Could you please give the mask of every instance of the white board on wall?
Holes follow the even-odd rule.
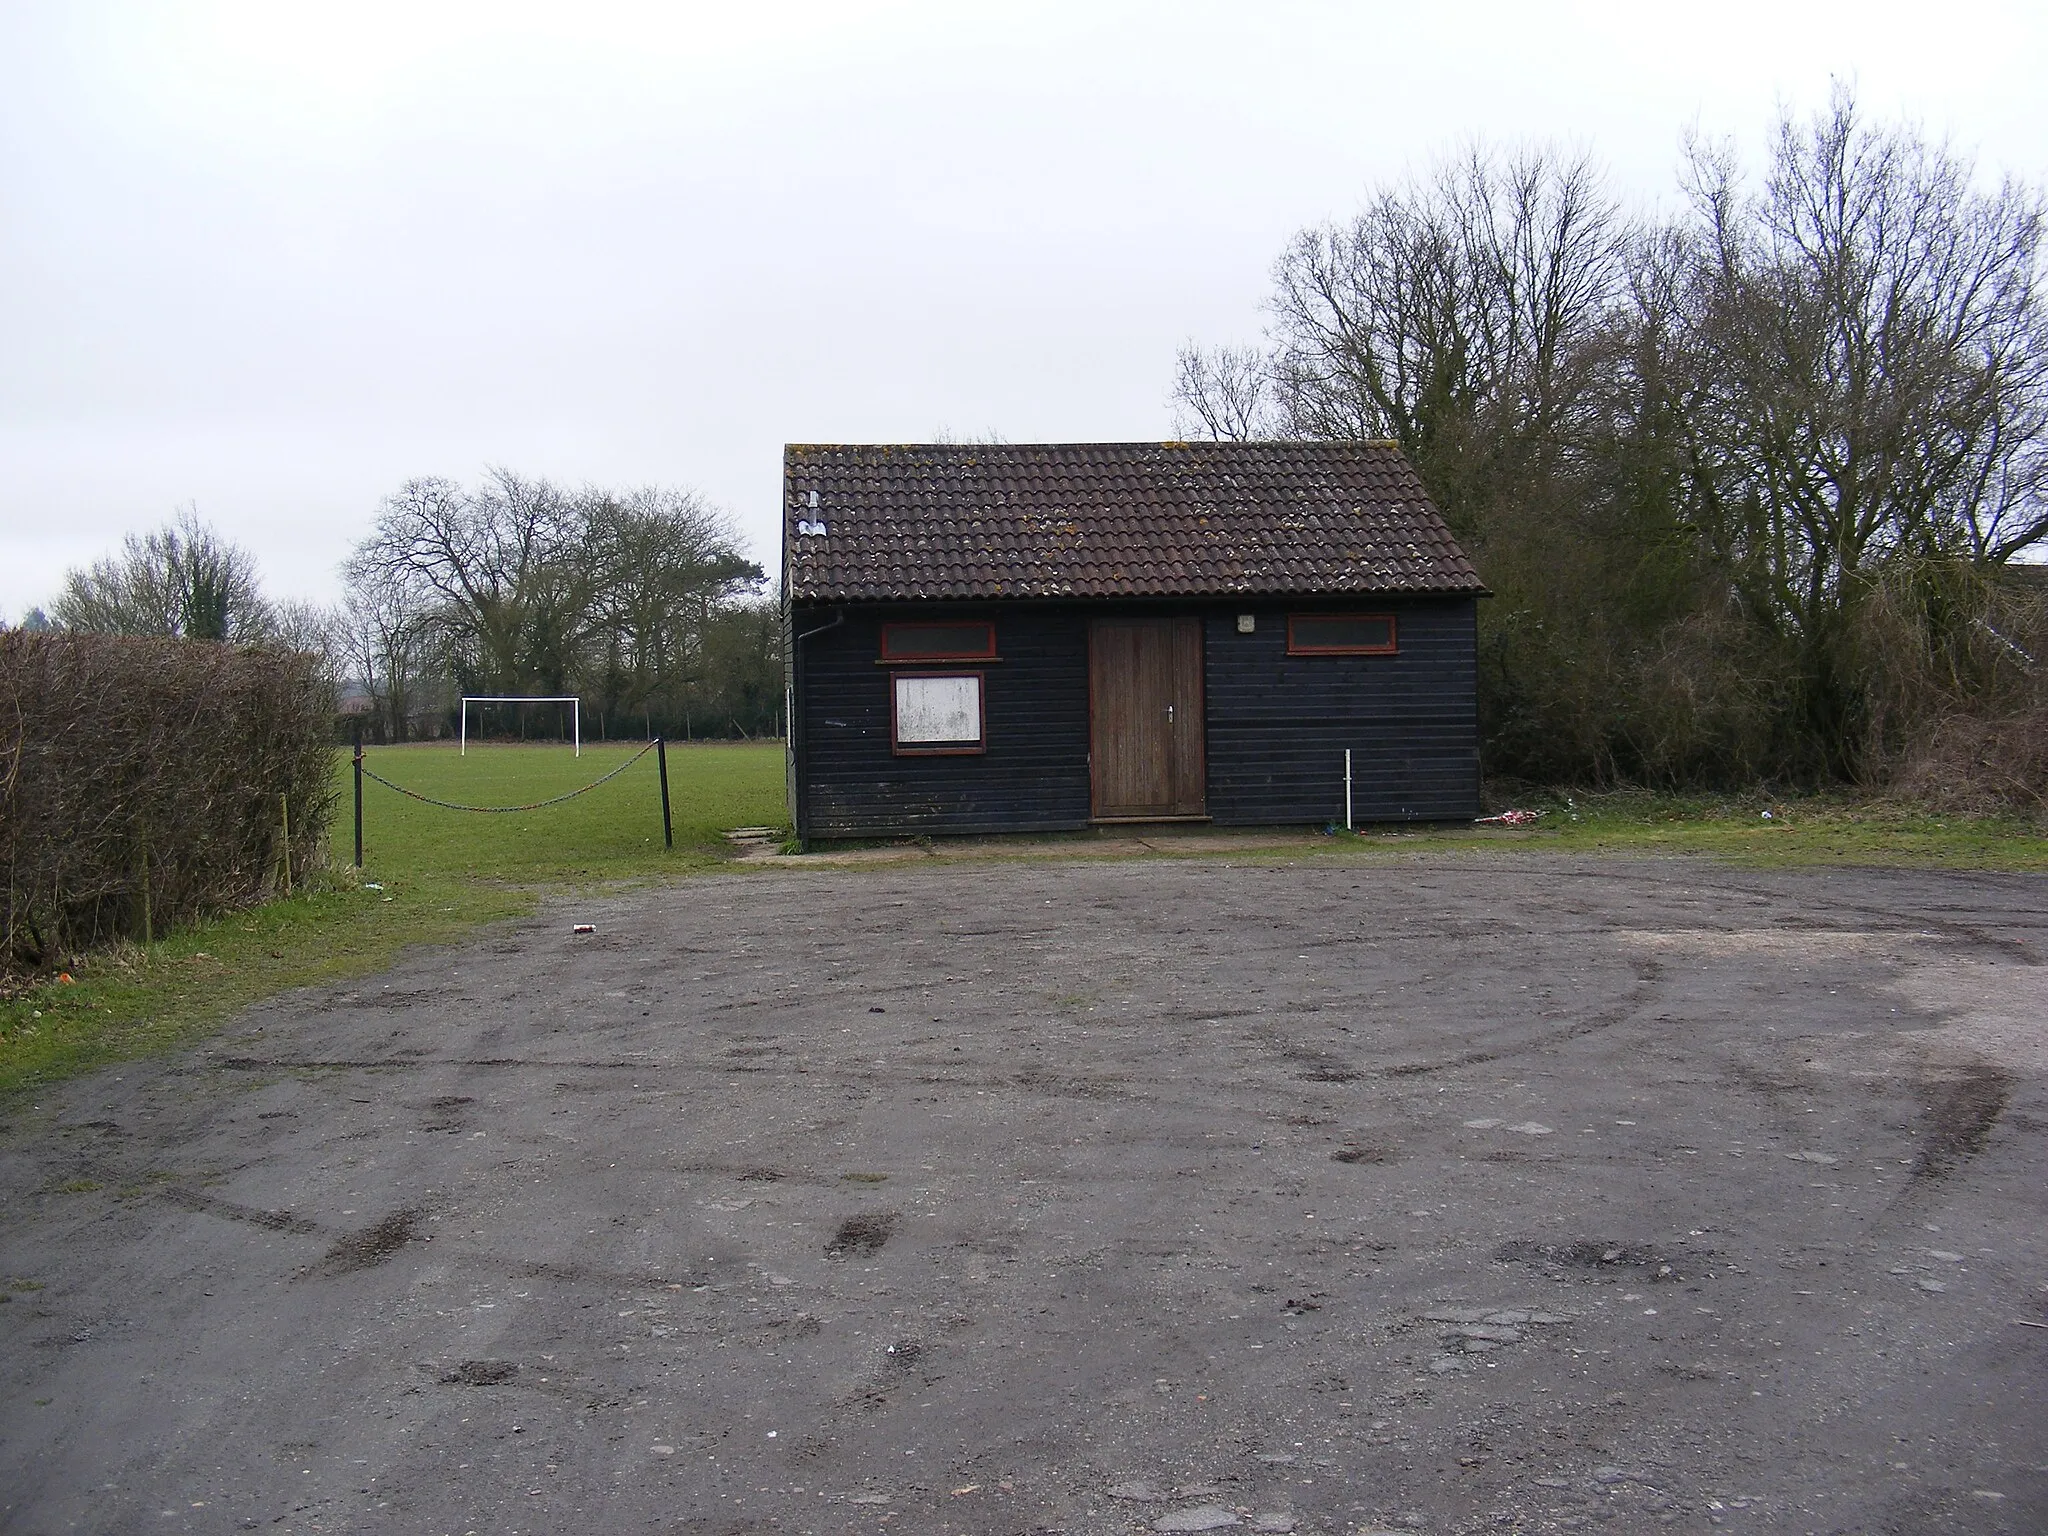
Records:
[[[895,678],[895,740],[901,746],[979,746],[982,739],[982,678],[977,675],[953,676],[899,676]]]

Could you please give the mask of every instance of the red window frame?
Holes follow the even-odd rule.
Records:
[[[987,749],[987,721],[986,674],[980,670],[950,669],[941,671],[901,670],[889,672],[888,706],[892,755],[901,756],[984,755]],[[976,680],[977,726],[978,738],[970,743],[901,743],[897,736],[898,721],[897,684],[899,680],[917,678],[945,679],[970,678]]]
[[[1398,653],[1397,617],[1391,613],[1291,613],[1287,617],[1287,654],[1310,656],[1371,655],[1392,655]],[[1308,645],[1296,643],[1295,624],[1302,620],[1332,622],[1382,622],[1386,625],[1387,639],[1383,645]]]
[[[912,621],[883,623],[881,631],[880,662],[901,665],[918,665],[958,661],[999,661],[995,645],[994,620]],[[982,629],[986,641],[981,649],[907,653],[892,648],[892,638],[896,633],[908,630],[963,629],[972,627]]]

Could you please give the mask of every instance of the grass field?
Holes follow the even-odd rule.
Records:
[[[337,806],[331,836],[333,863],[290,898],[175,933],[145,951],[138,945],[78,958],[71,977],[0,1000],[0,1096],[190,1040],[254,1001],[286,989],[367,973],[386,965],[407,945],[455,939],[487,921],[529,913],[549,890],[670,878],[716,867],[724,857],[722,830],[738,825],[784,825],[782,747],[769,744],[671,746],[668,756],[676,851],[663,850],[655,756],[649,754],[597,789],[565,804],[523,814],[466,814],[420,804],[374,782],[365,783],[365,867],[359,879],[351,868],[352,814],[347,755],[337,754]],[[633,756],[638,746],[587,746],[579,760],[563,746],[474,746],[466,757],[438,744],[367,750],[366,766],[393,782],[440,799],[475,805],[529,804],[589,783]]]
[[[0,999],[0,1097],[193,1038],[254,1001],[292,987],[332,981],[382,968],[405,946],[459,939],[482,923],[529,912],[546,893],[687,876],[717,867],[726,856],[721,832],[736,825],[784,825],[782,747],[772,744],[674,746],[669,754],[676,851],[663,851],[655,760],[649,754],[600,787],[563,805],[523,814],[484,815],[425,806],[372,781],[365,784],[365,870],[347,869],[352,834],[347,755],[337,754],[334,864],[292,897],[169,936],[146,951],[136,946],[80,958],[72,977]],[[1593,796],[1541,796],[1525,803],[1546,813],[1532,831],[1494,835],[1463,827],[1323,839],[1269,850],[1270,857],[1365,857],[1421,849],[1706,856],[1764,866],[1860,864],[2048,871],[2048,840],[2040,824],[2014,819],[1940,817],[1842,798],[1682,797],[1618,793]],[[473,805],[511,805],[543,800],[590,782],[631,759],[638,747],[590,746],[579,760],[561,746],[483,746],[460,758],[451,746],[370,749],[366,765],[391,781],[435,798]]]
[[[623,766],[619,776],[565,804],[521,814],[456,813],[421,804],[372,781],[364,785],[366,878],[402,882],[424,877],[456,877],[541,885],[660,876],[723,854],[723,830],[742,825],[785,825],[782,746],[774,744],[695,744],[667,749],[676,855],[664,854],[656,757],[637,746],[586,746],[580,759],[563,746],[482,746],[464,756],[440,744],[366,750],[365,767],[395,783],[441,800],[474,805],[516,805],[551,799]],[[351,835],[347,761],[340,764],[342,794],[332,841],[338,857],[348,858]]]

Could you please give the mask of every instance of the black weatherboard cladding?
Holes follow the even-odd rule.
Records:
[[[1069,609],[979,607],[972,610],[884,607],[846,609],[844,622],[825,629],[839,610],[805,606],[796,610],[796,632],[820,631],[803,641],[795,659],[798,684],[797,746],[804,766],[797,827],[804,836],[839,837],[1074,829],[1089,824],[1087,620]],[[956,670],[980,672],[984,679],[985,753],[969,755],[895,755],[891,745],[892,675]],[[957,617],[995,620],[998,661],[880,666],[882,623]]]
[[[1218,824],[1341,822],[1344,814],[1344,752],[1351,750],[1355,822],[1472,818],[1478,814],[1475,602],[1462,597],[1380,604],[1370,610],[1394,614],[1399,649],[1395,655],[1288,656],[1285,609],[1265,608],[1209,614],[1205,628],[1208,747],[1208,811]],[[1238,611],[1252,611],[1257,625],[1251,634],[1236,632]],[[1310,606],[1292,611],[1368,611],[1347,604]]]
[[[803,762],[799,829],[805,837],[845,837],[1076,829],[1090,823],[1087,629],[1092,616],[1168,611],[1111,604],[991,604],[956,608],[951,605],[798,606],[796,631],[815,631],[798,651],[798,746]],[[1478,814],[1473,599],[1455,597],[1358,604],[1356,599],[1297,605],[1173,605],[1204,616],[1208,813],[1220,825],[1341,822],[1344,750],[1353,753],[1353,813],[1358,822],[1465,818]],[[891,667],[878,665],[883,622],[955,617],[994,619],[999,662],[960,664],[985,675],[986,752],[977,756],[897,756],[890,746]],[[1392,612],[1398,618],[1399,653],[1392,656],[1287,656],[1287,612]],[[1247,611],[1256,619],[1253,633],[1239,633],[1236,618]]]

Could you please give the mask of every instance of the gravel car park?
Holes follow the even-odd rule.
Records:
[[[9,1106],[0,1136],[0,1527],[29,1536],[66,1531],[801,1532],[1489,1531],[2036,1532],[2048,1528],[2048,882],[2037,876],[1853,870],[1757,872],[1698,860],[1570,861],[1465,849],[1416,857],[1356,853],[763,868],[567,907],[351,985],[277,997],[195,1050],[108,1070]]]

